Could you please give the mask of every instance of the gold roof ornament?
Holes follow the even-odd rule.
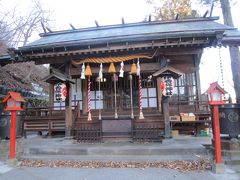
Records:
[[[86,67],[85,71],[85,75],[88,76],[92,76],[92,74],[91,69],[89,63]]]
[[[137,68],[135,63],[133,63],[131,67],[130,75],[131,74],[133,75],[137,73]]]
[[[109,73],[116,73],[116,69],[115,68],[114,63],[110,63],[109,69]]]

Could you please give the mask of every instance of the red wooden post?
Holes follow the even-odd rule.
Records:
[[[213,120],[214,132],[215,152],[216,160],[216,164],[222,164],[221,146],[220,133],[219,117],[218,112],[218,105],[213,105]]]
[[[9,152],[10,156],[10,159],[15,159],[15,155],[16,143],[16,111],[11,111],[11,121],[10,136],[10,148]]]
[[[18,111],[22,111],[23,109],[23,105],[22,103],[26,101],[21,97],[20,93],[14,92],[8,92],[8,94],[3,100],[3,102],[7,104],[5,111],[10,111],[11,113],[11,118],[10,135],[10,148],[9,152],[10,160],[14,160],[15,159],[16,141],[16,112]]]

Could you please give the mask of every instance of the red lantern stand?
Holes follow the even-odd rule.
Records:
[[[209,103],[212,107],[212,111],[213,125],[214,132],[213,137],[214,137],[215,161],[216,161],[213,167],[214,174],[215,173],[223,173],[224,171],[224,167],[222,161],[221,146],[220,129],[219,116],[218,105],[224,104],[224,102],[222,98],[223,94],[227,93],[226,92],[223,88],[221,88],[219,84],[216,82],[212,83],[211,83],[209,88],[208,89],[205,93],[208,94],[209,102]]]
[[[221,104],[217,103],[216,104],[212,102],[210,102],[210,104],[212,107],[213,126],[214,130],[214,142],[215,152],[216,164],[222,164],[221,145],[220,130],[219,118],[218,105],[219,105]]]
[[[5,111],[10,111],[11,113],[11,118],[10,135],[10,147],[9,154],[10,160],[14,160],[15,159],[16,141],[16,119],[17,111],[21,111],[23,110],[22,105],[23,101],[24,102],[26,101],[21,97],[20,93],[14,92],[9,92],[7,96],[4,98],[3,103],[7,103],[7,105],[5,109]]]

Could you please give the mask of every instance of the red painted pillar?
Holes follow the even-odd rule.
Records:
[[[215,150],[216,164],[222,164],[221,146],[220,133],[219,115],[218,110],[218,105],[213,105],[213,118],[214,134]]]
[[[10,153],[10,159],[14,159],[15,157],[16,141],[16,111],[11,111],[11,120],[10,135],[10,150],[9,155]]]

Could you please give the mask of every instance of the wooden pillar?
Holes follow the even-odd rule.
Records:
[[[49,84],[49,101],[50,107],[54,107],[54,84]]]
[[[70,137],[72,134],[72,126],[73,122],[72,117],[72,87],[70,82],[66,82],[67,94],[65,102],[65,120],[66,126],[65,133],[65,137]],[[65,73],[69,75],[70,73],[71,63],[69,60],[67,63],[66,61],[65,68]]]
[[[162,99],[163,105],[163,113],[164,117],[165,133],[165,138],[170,138],[171,136],[170,120],[169,119],[169,97],[165,96],[164,95]]]
[[[200,57],[197,56],[199,55],[194,55],[194,59],[195,73],[196,90],[197,100],[201,103],[202,99],[201,94],[201,90],[200,77],[199,68],[200,70],[199,65],[200,61]],[[202,110],[203,107],[202,107],[200,103],[199,105],[199,109]]]
[[[54,84],[50,84],[49,82],[49,105],[51,109],[50,110],[50,115],[52,115],[52,111],[54,110],[53,106],[54,108]],[[49,69],[49,74],[51,74],[51,70],[52,66],[51,63]]]
[[[197,97],[200,102],[201,100],[201,89],[200,78],[199,67],[197,67],[196,70],[195,75],[196,73],[196,82],[197,96],[199,97]]]
[[[82,101],[83,99],[82,103],[82,107],[83,105],[82,110],[83,114],[87,114],[88,106],[88,93],[87,84],[87,80],[83,80],[82,83]]]
[[[160,85],[161,79],[159,76],[157,79],[157,92],[158,106],[158,111],[161,112],[162,112],[162,91]]]

